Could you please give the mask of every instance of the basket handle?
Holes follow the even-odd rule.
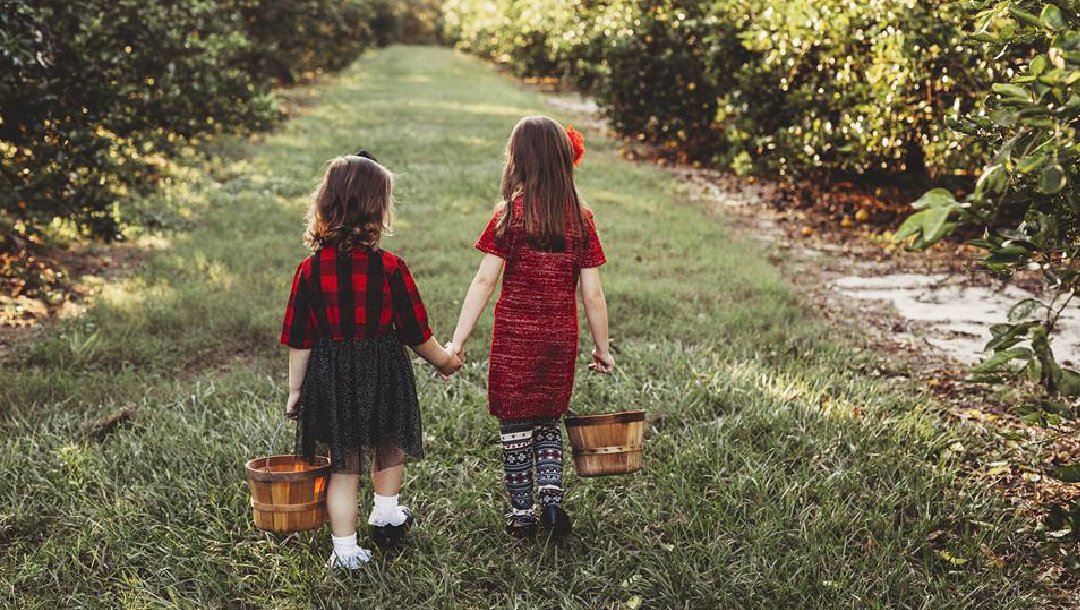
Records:
[[[617,388],[621,389],[622,383],[622,378],[624,374],[617,368],[612,370],[612,372],[607,374],[606,375],[611,377]],[[573,417],[578,416],[572,409],[568,408],[566,412],[567,416]],[[595,374],[605,375],[601,373],[597,373]]]
[[[273,449],[276,444],[276,441],[284,425],[291,420],[288,418],[284,418],[278,425],[272,435],[268,445],[267,455],[264,459],[264,468],[268,468],[270,466],[269,462],[270,458],[273,454]]]

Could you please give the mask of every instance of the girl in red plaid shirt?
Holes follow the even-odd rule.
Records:
[[[289,347],[290,392],[285,414],[297,421],[297,453],[313,460],[318,445],[329,448],[332,471],[326,496],[334,547],[328,566],[357,569],[371,554],[357,544],[356,530],[359,476],[368,460],[375,490],[374,505],[368,521],[377,544],[397,544],[412,521],[411,512],[397,504],[405,457],[422,458],[420,413],[411,363],[402,346],[407,345],[445,376],[459,370],[462,360],[434,339],[418,289],[403,259],[378,247],[382,234],[390,225],[393,213],[392,174],[363,151],[357,155],[333,159],[310,205],[305,241],[314,252],[297,266],[280,341]]]

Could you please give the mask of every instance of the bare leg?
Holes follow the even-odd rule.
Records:
[[[358,511],[358,491],[360,474],[353,474],[333,473],[330,478],[327,491],[327,507],[334,536],[347,536],[356,533]]]
[[[373,482],[374,493],[381,496],[393,496],[399,493],[403,480],[403,456],[400,449],[381,449],[376,452],[371,461],[371,474]]]

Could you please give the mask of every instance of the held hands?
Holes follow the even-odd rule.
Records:
[[[615,366],[615,361],[610,352],[605,351],[601,354],[596,347],[592,351],[593,362],[589,365],[589,369],[595,372],[605,374],[610,374],[614,372]]]
[[[452,342],[448,342],[444,348],[446,355],[444,362],[441,366],[436,367],[441,376],[445,379],[447,379],[462,368],[463,364],[462,354],[463,352],[462,348],[455,346]]]

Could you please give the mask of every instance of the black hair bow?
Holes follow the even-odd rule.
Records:
[[[356,156],[368,159],[378,163],[378,160],[371,154],[367,151],[361,148],[356,154]]]

